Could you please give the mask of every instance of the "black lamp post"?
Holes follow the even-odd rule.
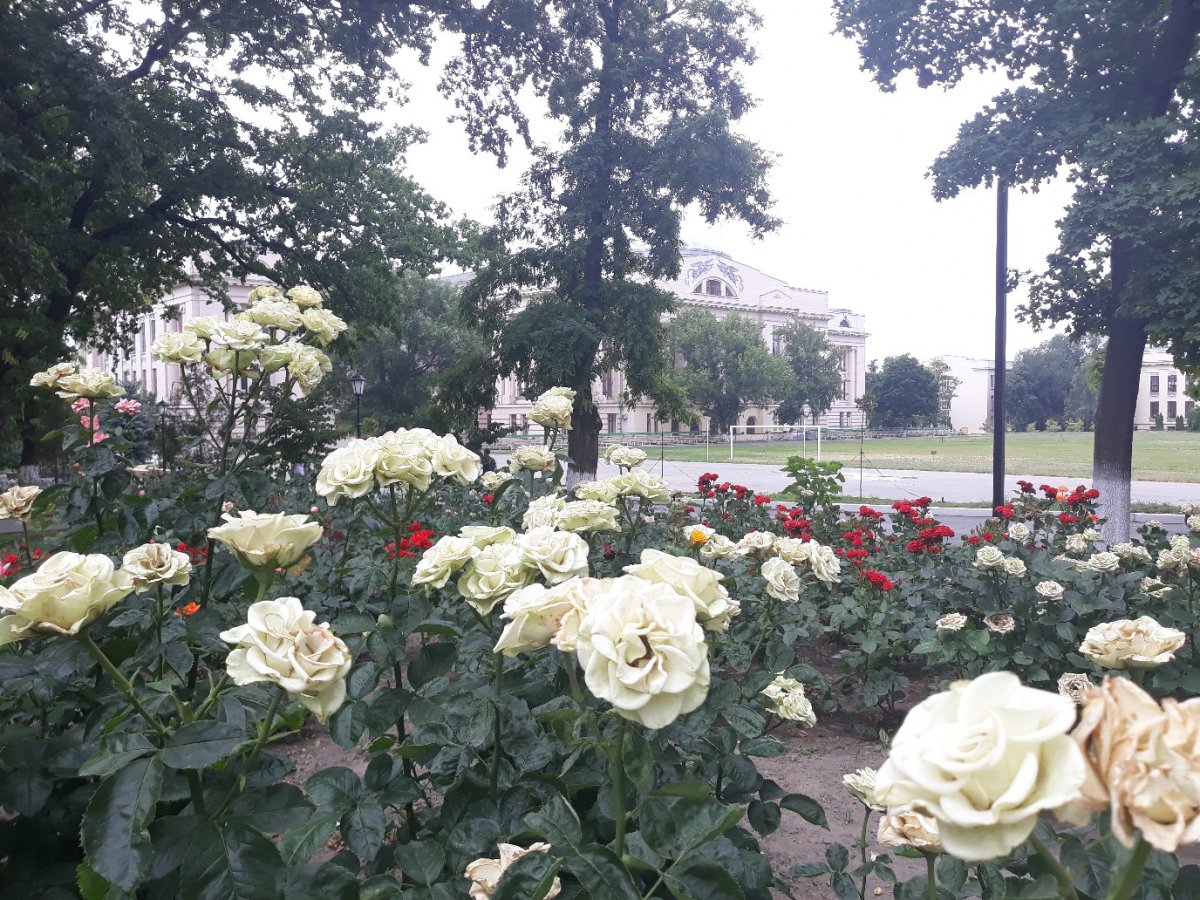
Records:
[[[356,404],[356,437],[362,438],[361,417],[361,399],[365,386],[365,379],[360,373],[356,372],[350,376],[350,381]]]
[[[165,424],[168,405],[165,400],[160,400],[157,404],[159,415],[160,447],[160,467],[165,472],[167,467],[166,454],[166,428]]]

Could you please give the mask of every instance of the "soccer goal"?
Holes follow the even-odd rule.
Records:
[[[734,425],[729,428],[729,460],[735,460],[735,446],[737,434],[750,435],[767,435],[767,441],[779,439],[800,444],[800,455],[808,458],[807,443],[815,434],[816,461],[821,461],[822,429],[821,424],[799,425]],[[772,435],[780,435],[782,438],[773,438]]]

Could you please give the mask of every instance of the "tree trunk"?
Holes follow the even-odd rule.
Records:
[[[570,464],[566,480],[567,487],[571,487],[582,481],[596,480],[599,452],[599,439],[602,423],[598,412],[593,405],[589,404],[589,408],[584,412],[575,411],[572,416],[572,428],[568,434],[568,453]]]
[[[1106,351],[1095,424],[1093,468],[1093,484],[1101,491],[1100,506],[1102,515],[1107,517],[1100,533],[1109,544],[1129,540],[1130,522],[1130,497],[1134,419],[1139,388],[1143,355],[1147,339],[1144,322],[1117,319],[1109,330],[1109,338]]]

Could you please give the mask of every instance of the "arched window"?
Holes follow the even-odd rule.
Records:
[[[747,434],[755,434],[757,422],[756,417],[750,416],[747,420],[746,424],[747,428]]]

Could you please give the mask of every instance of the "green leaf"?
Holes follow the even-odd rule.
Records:
[[[732,705],[721,710],[722,714],[727,722],[739,733],[748,738],[753,738],[761,735],[766,725],[766,721],[762,714],[745,705]]]
[[[743,891],[729,871],[714,861],[695,859],[669,869],[664,882],[673,896],[682,900],[746,900]]]
[[[346,679],[347,694],[350,699],[357,700],[365,698],[378,685],[379,675],[376,664],[369,660],[352,668]]]
[[[347,813],[343,815],[340,825],[342,836],[351,851],[365,861],[372,860],[382,844],[386,828],[385,812],[382,803],[374,796],[365,796]]]
[[[185,859],[180,881],[180,900],[279,900],[283,869],[280,855],[273,843],[260,832],[244,822],[230,821],[223,828],[209,822],[196,831],[192,851]]]
[[[336,744],[344,749],[354,749],[366,728],[367,720],[367,704],[362,701],[352,701],[343,704],[332,716],[329,723],[329,729],[330,735]]]
[[[525,822],[528,828],[536,832],[553,846],[561,848],[577,848],[582,840],[582,830],[578,814],[562,795],[556,793],[546,804],[526,817]]]
[[[88,806],[81,823],[81,839],[89,867],[109,882],[127,892],[132,892],[142,879],[151,862],[152,850],[147,824],[153,813],[161,791],[163,775],[163,763],[158,757],[144,757],[135,760],[124,768],[107,777],[100,785]]]
[[[743,741],[740,746],[741,753],[746,756],[765,758],[771,758],[784,755],[787,751],[786,745],[775,738],[764,736]]]
[[[843,872],[847,869],[850,860],[849,851],[845,846],[839,843],[834,843],[827,846],[825,854],[825,859],[830,871],[834,873]]]
[[[734,826],[745,814],[745,806],[727,805],[711,798],[695,800],[684,798],[675,799],[653,798],[644,804],[639,818],[641,834],[651,848],[664,856],[679,858],[689,851],[708,842]]]
[[[408,680],[414,688],[418,688],[447,672],[457,657],[457,645],[449,643],[436,643],[427,645],[410,661],[407,671]]]
[[[360,900],[359,883],[354,873],[341,866],[331,862],[325,863],[312,863],[288,869],[283,888],[283,897],[287,900]]]
[[[230,815],[248,823],[266,834],[282,834],[308,820],[313,813],[313,806],[298,787],[284,783],[280,783],[244,791],[230,807]]]
[[[780,807],[775,803],[766,803],[755,798],[749,805],[747,812],[748,819],[752,827],[761,835],[766,836],[777,830],[781,822],[781,814]]]
[[[439,877],[445,865],[446,858],[444,848],[439,844],[431,840],[426,840],[397,846],[395,849],[397,861],[405,876],[420,884],[428,886],[433,884]]]
[[[566,861],[566,867],[573,873],[592,900],[642,900],[642,895],[635,885],[632,876],[621,861],[611,849],[597,844],[590,844],[583,847]]]
[[[490,900],[543,900],[551,889],[563,860],[551,857],[548,853],[527,853],[512,864],[503,874],[495,889],[490,896]]]
[[[104,736],[101,741],[96,753],[80,767],[79,775],[83,777],[94,776],[105,777],[115,772],[134,760],[153,753],[157,749],[143,734],[122,732]]]
[[[306,862],[323,847],[337,826],[341,815],[340,811],[323,810],[313,814],[309,819],[284,834],[280,844],[280,852],[285,863],[290,867]]]
[[[798,814],[807,821],[819,827],[829,830],[829,827],[825,812],[820,804],[812,798],[802,794],[792,793],[780,798],[779,805],[783,808]]]
[[[342,767],[332,767],[315,773],[305,784],[305,791],[319,809],[343,812],[356,804],[365,791],[358,775],[348,768]]]
[[[211,765],[230,755],[244,739],[244,731],[230,724],[213,721],[202,721],[185,725],[167,739],[160,755],[166,765],[180,769],[198,769]]]

